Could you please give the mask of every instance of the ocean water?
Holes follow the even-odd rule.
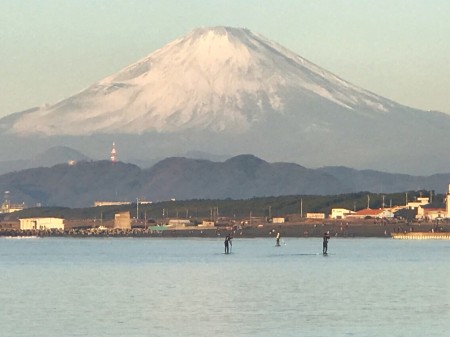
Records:
[[[0,337],[33,336],[51,337],[74,336],[359,336],[450,336],[450,241],[410,241],[387,239],[330,239],[328,256],[321,255],[321,240],[316,238],[286,239],[280,247],[275,247],[274,239],[233,239],[232,254],[224,255],[223,239],[117,239],[80,239],[62,238],[16,239],[0,238]]]

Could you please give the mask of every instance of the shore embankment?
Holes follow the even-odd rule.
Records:
[[[275,237],[279,232],[282,237],[322,237],[324,232],[329,232],[331,237],[345,237],[349,238],[362,237],[385,237],[390,238],[392,233],[427,232],[450,232],[450,224],[437,225],[433,223],[426,224],[384,223],[344,223],[334,222],[332,223],[307,223],[285,224],[269,224],[254,226],[204,227],[193,227],[172,228],[164,226],[159,227],[155,226],[148,228],[114,229],[108,228],[104,229],[94,228],[59,230],[54,229],[40,230],[0,229],[0,236],[7,237],[69,237],[78,238],[101,237],[133,237],[137,238],[154,237],[164,237],[168,238],[173,237],[203,237],[212,238],[225,236],[229,234],[236,238],[260,238]]]

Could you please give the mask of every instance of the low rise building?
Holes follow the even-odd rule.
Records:
[[[430,198],[428,197],[418,197],[415,201],[409,202],[407,204],[407,208],[412,209],[416,209],[421,206],[426,205],[430,203]]]
[[[131,205],[131,202],[125,201],[95,201],[94,203],[94,207],[109,206],[116,206],[127,205]]]
[[[325,213],[306,213],[306,218],[309,219],[325,219]]]
[[[356,212],[343,208],[333,208],[331,211],[330,218],[333,219],[344,219],[349,215],[354,213]]]
[[[210,220],[203,220],[201,224],[199,224],[199,227],[213,227],[215,226],[215,222]]]
[[[191,221],[187,219],[169,219],[168,224],[169,227],[182,228],[191,225]]]
[[[366,208],[353,213],[354,214],[348,214],[346,218],[362,219],[367,218],[393,218],[394,214],[390,211],[386,209],[374,209]]]
[[[114,223],[114,229],[131,229],[131,219],[129,210],[124,212],[120,212],[115,214]]]
[[[6,229],[10,230],[15,229],[13,230],[20,229],[20,221],[16,220],[3,220],[1,221],[0,222],[0,229]]]
[[[416,219],[429,221],[432,220],[440,219],[448,216],[447,213],[446,208],[446,204],[437,202],[439,203],[435,203],[424,205],[419,206],[417,210]]]
[[[20,229],[23,230],[30,230],[34,229],[36,230],[57,229],[64,230],[64,220],[60,218],[54,218],[48,217],[50,218],[25,218],[19,219],[20,223]]]
[[[445,208],[435,208],[429,207],[431,208],[423,207],[425,208],[419,207],[418,213],[416,217],[416,218],[423,219],[430,221],[438,219],[442,219],[446,215]]]

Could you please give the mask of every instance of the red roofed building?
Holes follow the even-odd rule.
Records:
[[[374,209],[366,208],[368,209],[363,209],[351,214],[347,215],[346,218],[355,218],[362,219],[370,217],[371,218],[391,218],[395,215],[393,213],[386,209]]]
[[[446,209],[444,204],[442,207],[437,207],[434,205],[426,205],[418,207],[418,211],[416,217],[418,219],[433,220],[442,218],[446,217]]]

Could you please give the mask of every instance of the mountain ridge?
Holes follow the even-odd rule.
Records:
[[[442,174],[425,177],[400,174],[392,174],[370,170],[362,171],[346,168],[331,168],[309,169],[294,163],[270,163],[252,155],[240,155],[221,162],[214,162],[202,159],[191,159],[180,157],[166,158],[148,169],[142,169],[135,165],[121,162],[113,163],[109,161],[81,161],[73,165],[59,164],[49,168],[41,167],[0,175],[0,189],[10,191],[12,202],[24,202],[30,206],[40,203],[45,206],[88,207],[98,200],[117,201],[149,200],[153,201],[201,199],[247,199],[255,197],[264,197],[290,195],[333,195],[364,191],[376,193],[389,193],[413,190],[432,190],[440,192],[445,191],[450,180],[450,174]]]

